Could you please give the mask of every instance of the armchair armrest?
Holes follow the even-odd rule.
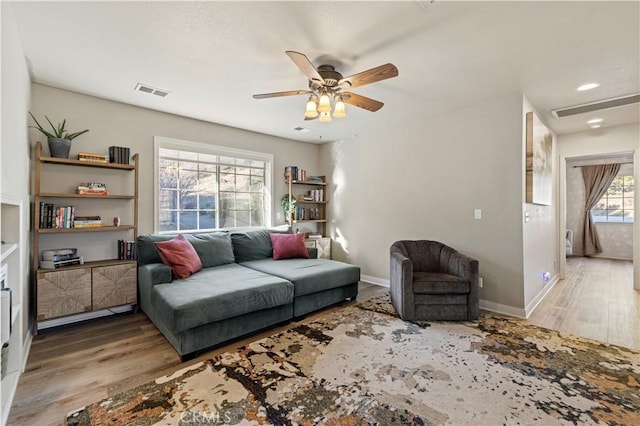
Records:
[[[397,311],[403,319],[413,319],[414,315],[413,271],[413,265],[410,259],[405,256],[398,250],[392,248],[390,254],[390,295],[391,301]]]
[[[447,263],[447,273],[457,276],[468,281],[469,283],[469,292],[467,308],[469,319],[474,319],[478,317],[479,309],[479,264],[478,260],[473,259],[459,252],[455,251],[450,257]]]

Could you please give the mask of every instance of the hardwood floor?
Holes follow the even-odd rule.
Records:
[[[33,341],[25,372],[21,376],[7,425],[62,425],[67,413],[88,404],[170,373],[181,367],[209,358],[215,354],[236,348],[259,338],[265,337],[285,329],[291,325],[274,327],[215,349],[185,363],[181,363],[178,355],[157,329],[142,312],[104,318],[41,332]],[[358,300],[363,300],[387,293],[387,288],[360,282]],[[344,302],[335,306],[307,316],[304,320],[322,315],[356,302]]]
[[[640,350],[640,291],[633,290],[633,265],[631,261],[614,260],[598,258],[571,257],[567,259],[567,278],[558,282],[531,315],[527,322],[544,327],[604,342]]]

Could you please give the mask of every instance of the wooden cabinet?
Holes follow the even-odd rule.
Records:
[[[111,307],[137,303],[136,294],[137,287],[136,274],[136,261],[124,261],[120,264],[114,264],[110,262],[98,261],[72,267],[62,268],[58,270],[46,270],[40,269],[37,274],[37,318],[38,322],[66,316],[104,309]]]
[[[74,322],[74,315],[126,305],[137,305],[136,260],[118,260],[118,239],[136,241],[138,225],[138,154],[133,155],[133,164],[95,163],[63,158],[42,157],[42,147],[39,141],[35,149],[33,225],[34,232],[33,254],[35,323],[34,333],[48,320],[68,317],[68,322]],[[102,225],[95,227],[42,227],[40,207],[45,203],[63,206],[73,205],[76,216],[101,215]],[[83,264],[51,269],[40,269],[41,253],[43,249],[64,248],[68,247],[78,248],[78,255],[83,257]],[[107,189],[108,195],[91,195],[77,194],[74,188],[86,182],[101,182],[108,179]],[[57,320],[55,325],[66,322]]]

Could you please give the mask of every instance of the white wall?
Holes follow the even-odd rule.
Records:
[[[69,130],[91,129],[89,133],[82,135],[73,141],[71,157],[79,151],[107,153],[109,145],[128,146],[132,153],[140,153],[139,216],[139,233],[153,233],[153,139],[155,135],[173,138],[274,154],[274,192],[272,210],[274,214],[274,225],[285,223],[279,200],[287,191],[283,176],[285,165],[296,165],[316,175],[319,168],[319,146],[302,143],[151,110],[36,84],[32,84],[32,111],[36,117],[42,117],[46,114],[54,123],[66,117]],[[110,252],[105,253],[101,243],[85,249],[90,253],[86,260],[114,255]],[[43,141],[43,152],[48,153],[47,144],[40,133],[32,129],[30,138],[33,146],[36,140]],[[84,239],[80,236],[76,238],[68,236],[69,244],[81,245]],[[110,250],[115,250],[115,244]]]
[[[27,112],[30,106],[30,80],[29,73],[10,4],[2,1],[1,6],[2,37],[1,46],[1,111],[0,194],[21,200],[23,204],[23,228],[20,233],[21,239],[19,246],[22,263],[24,281],[22,285],[24,306],[22,308],[23,324],[28,324],[29,284],[30,257],[29,252],[29,221],[30,217],[29,204],[30,167],[29,158],[30,154],[27,135]],[[25,338],[29,333],[28,327],[24,328]]]
[[[557,161],[556,157],[557,147],[557,138],[554,133],[553,152],[553,175],[552,206],[541,205],[526,203],[526,169],[525,165],[526,153],[526,113],[530,111],[537,112],[525,97],[523,101],[522,133],[523,149],[523,184],[522,198],[523,216],[528,213],[528,222],[523,222],[523,250],[524,298],[524,305],[527,316],[535,306],[542,296],[546,285],[554,282],[557,278],[557,261],[558,257],[557,234],[558,230],[556,210],[558,205],[557,196]],[[550,278],[547,282],[543,278],[545,272],[549,273]]]
[[[523,236],[522,227],[523,183],[522,95],[518,93],[505,98],[487,100],[483,103],[434,117],[423,116],[420,108],[406,108],[406,116],[401,123],[392,123],[379,119],[365,135],[324,145],[321,149],[323,173],[330,177],[330,232],[334,239],[333,256],[359,265],[363,275],[384,281],[389,278],[389,247],[394,241],[404,239],[429,239],[441,241],[479,260],[481,276],[485,279],[480,298],[501,305],[523,308]],[[483,219],[473,220],[473,211],[482,208]]]

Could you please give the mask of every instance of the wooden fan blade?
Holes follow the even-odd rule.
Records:
[[[313,81],[317,81],[324,84],[324,79],[320,75],[307,56],[301,53],[294,51],[287,51],[285,52],[305,75],[308,79]]]
[[[253,98],[257,99],[261,99],[285,96],[302,95],[313,93],[307,90],[295,90],[291,91],[287,91],[270,93],[260,94],[255,94],[254,93]]]
[[[383,65],[364,71],[342,79],[338,82],[338,86],[347,89],[361,86],[390,78],[396,77],[399,73],[397,68],[392,63],[388,63]]]
[[[306,121],[314,120],[318,119],[319,115],[313,118],[310,118],[305,116],[304,119]]]
[[[385,104],[381,102],[367,97],[348,92],[342,92],[343,101],[346,103],[372,112],[378,111]]]

